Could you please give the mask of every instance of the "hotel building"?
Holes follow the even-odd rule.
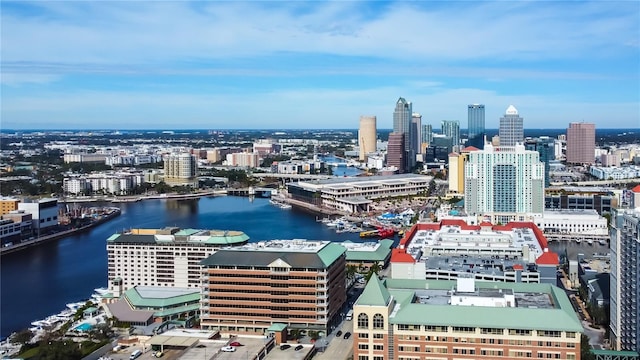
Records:
[[[354,360],[440,360],[538,358],[580,360],[580,343],[583,327],[564,291],[550,284],[537,284],[482,282],[469,278],[460,278],[456,281],[426,280],[404,280],[388,279],[384,282],[373,276],[354,305],[353,344]]]
[[[380,199],[392,197],[416,195],[427,191],[432,177],[413,174],[403,174],[399,175],[349,178],[334,178],[325,180],[303,181],[287,184],[288,192],[294,199],[310,203],[327,208],[345,211],[351,213],[368,212],[373,199]]]
[[[200,262],[220,248],[224,247],[244,245],[250,240],[247,235],[239,231],[207,230],[170,228],[162,229],[134,229],[121,233],[114,234],[107,239],[108,273],[109,288],[115,297],[119,297],[123,292],[135,286],[151,286],[188,288],[200,286],[201,269]]]
[[[462,277],[472,277],[478,280],[510,282],[536,283],[541,282],[555,284],[557,267],[559,263],[558,255],[549,250],[546,239],[538,227],[529,222],[494,225],[487,223],[476,225],[468,225],[464,220],[443,220],[438,223],[418,223],[407,232],[396,248],[392,250],[391,265],[392,278],[450,280]]]
[[[322,331],[327,333],[332,325],[339,321],[340,311],[346,299],[346,249],[339,244],[327,241],[287,240],[275,240],[266,242],[251,243],[241,247],[222,249],[201,262],[202,268],[201,328],[206,329],[219,329],[222,333],[239,334],[243,333],[262,334],[274,323],[285,324],[292,328]]]

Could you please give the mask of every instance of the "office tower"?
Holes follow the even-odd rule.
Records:
[[[463,153],[451,152],[448,157],[448,181],[449,187],[448,189],[450,193],[464,194],[464,184],[465,180],[464,175],[464,167],[469,153]]]
[[[194,187],[198,187],[197,170],[197,160],[195,156],[189,153],[181,153],[179,154],[170,154],[164,159],[165,183],[173,186],[176,185],[184,185]]]
[[[421,140],[424,145],[425,143],[427,147],[430,145],[432,141],[433,133],[432,125],[430,124],[424,124],[426,125],[422,125],[422,130],[421,135],[422,139]]]
[[[421,124],[422,116],[418,113],[413,113],[412,116],[409,134],[410,138],[411,144],[410,143],[411,152],[410,156],[414,156],[412,160],[415,167],[416,159],[416,155],[422,153],[421,148],[421,129],[422,125]]]
[[[405,165],[405,152],[404,148],[405,138],[405,134],[393,132],[389,134],[389,138],[387,152],[387,166],[391,167],[395,167],[398,169],[398,173],[404,173],[406,168]]]
[[[396,105],[393,116],[393,132],[404,134],[404,152],[405,150],[404,158],[405,164],[402,169],[411,170],[415,165],[415,156],[416,152],[411,149],[411,120],[413,112],[412,111],[412,104],[401,97],[396,101]]]
[[[513,146],[517,143],[522,143],[524,139],[523,120],[518,114],[517,109],[511,104],[507,109],[505,115],[500,119],[499,132],[500,146]]]
[[[538,152],[525,150],[522,144],[510,147],[494,147],[487,143],[484,150],[471,151],[465,168],[465,211],[471,215],[496,214],[506,214],[498,221],[502,223],[516,219],[515,214],[533,213],[542,214],[544,209],[544,164],[540,162]]]
[[[580,344],[583,328],[565,292],[558,287],[548,284],[493,282],[476,281],[472,278],[459,278],[455,281],[439,280],[408,280],[385,279],[384,283],[373,275],[353,307],[353,359],[397,360],[406,359],[502,359],[530,358],[537,359],[580,359]]]
[[[441,128],[442,134],[452,139],[452,144],[454,151],[458,148],[460,144],[460,129],[458,120],[451,121],[445,120],[441,122]]]
[[[555,159],[554,154],[554,146],[553,139],[546,138],[536,138],[534,139],[526,139],[524,143],[526,150],[536,151],[539,153],[540,161],[544,163],[545,177],[545,188],[550,186],[550,160]]]
[[[264,335],[269,327],[275,323],[286,324],[289,328],[321,331],[327,333],[331,332],[330,325],[339,320],[342,307],[346,299],[346,249],[337,243],[328,241],[294,240],[275,240],[263,242],[250,243],[242,247],[221,249],[201,262],[202,274],[201,327],[208,330],[215,329],[223,333]]]
[[[109,290],[113,291],[116,297],[135,286],[162,286],[187,288],[200,286],[200,261],[212,254],[221,247],[237,246],[246,244],[250,238],[241,231],[182,229],[171,227],[161,229],[131,229],[120,233],[114,234],[107,239],[108,273]]]
[[[610,246],[611,273],[610,282],[610,319],[611,343],[616,350],[624,350],[640,352],[640,285],[640,273],[639,269],[640,263],[640,209],[613,209]]]
[[[586,165],[595,163],[595,125],[591,123],[571,123],[567,130],[566,143],[566,162],[569,164],[581,164]]]
[[[485,140],[484,139],[486,134],[485,127],[485,105],[481,104],[472,104],[468,106],[468,140],[466,144],[468,146],[472,146],[478,149],[483,149]]]
[[[377,126],[376,124],[377,120],[375,116],[360,116],[360,125],[358,134],[359,156],[359,161],[366,161],[367,154],[372,153],[376,151],[377,137]]]

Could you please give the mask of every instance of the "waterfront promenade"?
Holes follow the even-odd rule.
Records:
[[[59,198],[58,203],[70,203],[93,202],[102,202],[123,203],[136,202],[144,200],[155,200],[162,199],[181,200],[196,199],[201,197],[227,195],[227,190],[221,189],[223,190],[213,190],[187,194],[165,194],[140,195],[120,196],[79,196]]]

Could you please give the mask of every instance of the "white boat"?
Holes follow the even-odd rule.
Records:
[[[102,287],[100,288],[98,288],[94,289],[94,292],[98,294],[103,296],[111,292],[109,289]]]
[[[278,206],[282,209],[291,209],[292,207],[292,205],[283,203]]]

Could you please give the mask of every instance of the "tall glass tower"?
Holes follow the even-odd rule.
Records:
[[[481,104],[472,104],[468,106],[468,139],[467,146],[472,146],[480,149],[484,149],[484,139],[486,134],[485,127],[485,105]]]
[[[393,115],[393,133],[404,134],[404,139],[405,161],[406,165],[405,169],[412,170],[415,165],[416,151],[411,147],[412,131],[411,132],[412,113],[413,115],[411,102],[407,102],[404,98],[400,97],[397,101]]]
[[[511,104],[507,109],[505,115],[500,120],[499,130],[500,146],[515,146],[517,143],[522,144],[524,139],[523,118],[519,117],[518,110]]]
[[[458,147],[460,143],[460,130],[459,121],[455,120],[442,120],[441,126],[442,134],[452,139],[452,147]]]

